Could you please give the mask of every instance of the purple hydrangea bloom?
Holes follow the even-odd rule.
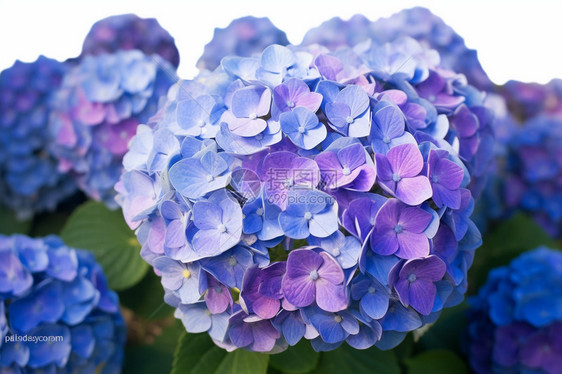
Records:
[[[443,278],[446,268],[445,264],[438,256],[430,256],[420,259],[413,259],[408,261],[402,265],[392,270],[396,277],[393,285],[402,303],[407,306],[410,305],[417,311],[423,315],[429,315],[432,311],[437,291],[435,283]]]
[[[406,37],[392,42],[330,52],[324,48],[271,45],[251,57],[227,56],[214,72],[205,71],[192,80],[180,82],[169,91],[166,102],[146,127],[139,127],[124,158],[125,170],[116,186],[126,219],[142,244],[141,256],[155,268],[171,304],[189,332],[208,332],[220,348],[280,352],[305,337],[317,351],[334,349],[345,342],[360,350],[375,345],[387,350],[400,343],[406,333],[435,320],[443,308],[461,303],[466,289],[466,274],[482,238],[470,218],[474,203],[472,188],[485,176],[487,146],[480,147],[478,131],[490,124],[479,93],[460,76],[441,67],[437,53]],[[411,60],[399,73],[387,70],[412,54]],[[459,117],[463,105],[471,116],[467,119]],[[404,285],[410,273],[420,279]],[[472,148],[475,133],[478,147]]]
[[[376,216],[374,228],[370,236],[371,247],[375,253],[383,255],[388,255],[396,253],[396,256],[406,259],[410,259],[428,256],[430,247],[429,240],[424,232],[428,227],[432,219],[432,215],[425,210],[417,207],[410,207],[402,203],[395,199],[389,199],[381,208]]]
[[[119,372],[122,364],[124,344],[126,337],[126,327],[120,312],[117,294],[109,289],[103,271],[92,254],[66,247],[60,238],[52,236],[41,239],[33,239],[19,235],[9,237],[0,235],[0,256],[4,256],[0,271],[1,282],[0,295],[0,371],[24,372],[38,370],[86,371],[96,367],[105,366],[108,372]],[[55,341],[33,340],[45,336],[63,338]],[[61,270],[60,277],[53,277],[54,268]],[[20,339],[25,335],[27,340]],[[102,349],[104,354],[98,354]]]
[[[53,106],[53,97],[69,67],[55,60],[40,56],[35,62],[27,63],[16,61],[13,66],[1,72],[0,78],[0,204],[14,211],[19,219],[29,219],[36,213],[54,210],[58,204],[76,192],[76,186],[71,177],[57,170],[57,160],[49,148],[50,140],[48,126],[49,119]]]
[[[115,192],[113,188],[121,173],[123,158],[130,140],[136,134],[138,125],[145,122],[158,110],[159,101],[176,79],[173,68],[158,56],[145,55],[137,50],[83,57],[79,64],[67,72],[55,99],[55,108],[49,124],[50,134],[54,139],[50,148],[59,161],[58,169],[73,176],[82,190],[92,199],[104,201],[109,207],[115,207]]]
[[[167,61],[176,68],[179,64],[179,53],[172,37],[154,18],[141,18],[133,14],[124,14],[105,18],[96,22],[90,30],[84,41],[82,49],[81,58],[88,55],[98,55],[106,53],[114,53],[120,50],[130,50],[134,49],[139,50],[148,55],[157,54]]]
[[[312,250],[306,249],[301,249],[290,253],[287,263],[287,275],[283,279],[282,290],[288,302],[297,307],[304,307],[315,303],[323,310],[335,312],[345,309],[347,304],[344,285],[344,274],[336,260],[325,252],[317,253]]]
[[[562,331],[562,299],[559,291],[562,286],[562,255],[557,251],[542,247],[521,255],[506,266],[493,269],[490,273],[487,281],[477,294],[469,299],[470,307],[468,314],[467,343],[466,350],[473,370],[477,373],[488,373],[495,370],[554,374],[558,372],[562,363],[562,344],[560,332]]]
[[[419,205],[432,196],[431,186],[427,177],[420,174],[423,168],[423,158],[417,146],[413,144],[403,144],[390,149],[386,155],[380,154],[376,154],[377,171],[377,177],[382,188],[389,193],[409,205]]]

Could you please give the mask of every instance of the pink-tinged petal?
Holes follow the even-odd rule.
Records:
[[[311,92],[300,96],[298,96],[296,104],[300,107],[304,107],[308,109],[313,112],[316,112],[320,106],[323,98],[321,94],[315,92]]]
[[[424,176],[416,176],[418,177],[404,178],[397,183],[395,196],[408,205],[418,205],[422,203],[426,200],[432,197],[432,189],[428,178]]]
[[[387,154],[387,158],[392,166],[393,172],[399,174],[401,178],[405,178],[417,176],[421,171],[423,167],[423,158],[417,146],[409,143],[397,146],[390,149]]]
[[[410,284],[409,299],[410,297],[410,305],[417,311],[423,315],[429,315],[432,311],[435,298],[437,292],[436,287],[433,282],[422,279],[418,279]]]
[[[57,143],[64,146],[73,147],[76,145],[78,139],[74,128],[73,123],[67,116],[58,116],[56,119],[56,124],[58,127],[58,132],[56,138]]]
[[[422,233],[426,229],[433,218],[432,214],[420,208],[414,207],[408,207],[403,210],[400,215],[400,218],[398,222],[403,228],[404,230],[409,231],[415,233]]]
[[[255,119],[243,118],[230,118],[227,123],[230,131],[235,134],[239,136],[246,137],[252,137],[257,135],[261,133],[266,129],[267,125],[266,121],[260,118]]]
[[[399,244],[399,248],[396,252],[396,256],[406,259],[410,259],[428,256],[430,247],[428,238],[423,234],[418,234],[407,231],[404,231],[397,235],[397,240]]]
[[[304,307],[312,304],[316,297],[316,293],[315,282],[311,279],[309,274],[298,277],[291,277],[285,276],[282,282],[283,293],[288,302],[297,307]]]
[[[399,248],[399,243],[397,239],[397,236],[393,230],[386,231],[382,233],[377,232],[377,230],[374,230],[371,236],[370,242],[372,250],[376,253],[382,255],[390,255],[395,253]]]
[[[264,319],[271,319],[276,315],[279,310],[280,306],[280,301],[263,296],[258,298],[252,305],[253,311],[260,317]]]
[[[409,289],[410,283],[407,279],[400,279],[394,286],[402,303],[404,306],[408,307],[410,303],[409,293]]]
[[[336,285],[320,278],[316,282],[316,302],[319,307],[324,310],[330,312],[337,312],[346,309],[348,303],[347,298],[345,294],[345,289],[344,285]]]
[[[343,283],[344,279],[343,271],[339,263],[332,257],[328,254],[323,251],[320,255],[324,261],[318,270],[319,279],[323,279],[334,284],[338,284]]]
[[[320,176],[320,171],[317,163],[313,160],[303,157],[299,157],[292,161],[292,167],[293,171],[291,174],[295,185],[301,185],[306,186],[312,189],[318,185]]]

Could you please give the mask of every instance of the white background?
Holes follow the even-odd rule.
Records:
[[[417,6],[425,6],[442,18],[464,38],[468,46],[478,50],[481,63],[493,81],[499,84],[511,79],[544,83],[553,78],[562,76],[562,2],[554,0],[512,1],[502,1],[388,0],[288,0],[274,1],[242,0],[220,1],[206,0],[190,1],[144,0],[52,1],[34,1],[0,0],[0,70],[11,66],[15,60],[32,61],[40,54],[61,60],[78,55],[84,38],[93,23],[106,16],[132,12],[142,17],[155,17],[174,37],[180,53],[181,60],[179,74],[182,78],[190,78],[197,73],[195,63],[203,51],[203,46],[210,41],[215,27],[226,27],[232,19],[247,15],[268,16],[277,27],[285,31],[292,43],[299,44],[307,30],[334,16],[339,16],[346,19],[359,12],[373,20],[390,15],[402,9]]]

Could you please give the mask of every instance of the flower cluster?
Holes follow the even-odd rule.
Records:
[[[340,18],[336,17],[309,31],[304,37],[303,44],[308,45],[316,43],[326,46],[333,50],[340,47],[353,46],[371,38],[382,44],[393,40],[401,36],[410,36],[429,48],[437,50],[441,57],[441,65],[446,68],[465,75],[471,84],[483,90],[491,90],[493,86],[480,64],[475,50],[467,48],[462,37],[458,34],[440,18],[424,8],[418,7],[410,9],[403,10],[387,18],[381,18],[373,22],[361,15],[356,15],[346,22]]]
[[[220,68],[190,81],[182,81],[169,92],[169,101],[159,112],[154,130],[140,125],[124,159],[125,172],[116,186],[125,218],[143,246],[141,254],[162,278],[167,302],[173,306],[188,332],[208,332],[218,345],[227,349],[243,348],[255,351],[278,351],[306,337],[318,351],[333,349],[345,342],[358,349],[375,345],[386,350],[398,344],[407,333],[437,319],[442,309],[462,302],[466,288],[466,274],[481,236],[470,218],[474,203],[469,187],[477,162],[473,161],[488,141],[479,137],[479,130],[490,128],[489,114],[479,101],[481,95],[453,72],[439,68],[439,56],[408,37],[361,52],[349,49],[336,52],[272,45],[255,57],[225,57]]]
[[[146,123],[151,115],[157,111],[161,99],[175,81],[175,73],[172,67],[157,55],[147,56],[136,50],[132,50],[96,56],[86,56],[79,65],[68,71],[57,94],[55,106],[49,126],[51,134],[54,140],[50,147],[59,161],[59,170],[72,173],[81,189],[91,198],[104,201],[110,207],[115,206],[113,185],[118,181],[122,168],[122,159],[127,149],[127,144],[135,133],[139,123]]]
[[[553,236],[560,237],[562,233],[562,118],[550,116],[539,116],[528,121],[514,133],[508,144],[507,162],[503,171],[504,178],[500,196],[508,211],[518,209],[529,212],[542,227]]]
[[[499,89],[501,93],[506,99],[510,110],[520,121],[524,121],[539,115],[550,115],[562,117],[562,79],[554,79],[544,85],[536,83],[527,83],[516,81],[509,81]]]
[[[132,14],[125,14],[105,18],[95,23],[84,40],[81,56],[81,59],[88,55],[97,55],[107,53],[114,53],[121,50],[130,50],[137,49],[148,55],[157,54],[167,61],[176,68],[179,64],[179,52],[175,44],[173,37],[153,18],[144,19]]]
[[[0,74],[0,204],[7,206],[23,219],[31,218],[35,213],[55,209],[58,204],[76,190],[73,180],[57,171],[57,162],[49,151],[48,120],[52,105],[51,100],[54,91],[59,87],[66,69],[65,65],[55,60],[40,56],[35,62],[25,63],[18,61]]]
[[[466,349],[473,370],[478,374],[491,373],[559,373],[562,365],[562,253],[544,247],[525,253],[511,262],[509,266],[499,267],[490,272],[487,282],[480,290],[477,296],[470,298],[469,323],[466,333],[468,339]]]
[[[104,273],[91,254],[67,247],[58,237],[52,236],[41,239],[32,239],[25,236],[16,235],[9,237],[0,235],[0,372],[34,372],[39,369],[48,372],[87,372],[120,373],[126,336],[126,329],[120,313],[117,294],[109,289]]]
[[[199,59],[197,63],[197,67],[202,70],[214,70],[219,66],[222,58],[231,55],[244,57],[248,57],[256,53],[260,53],[266,46],[274,44],[285,45],[289,44],[286,34],[275,26],[267,17],[259,18],[251,16],[247,16],[233,20],[225,29],[215,28],[212,40],[205,46],[203,55]]]

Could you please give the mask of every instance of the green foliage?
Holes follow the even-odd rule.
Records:
[[[507,264],[513,259],[522,253],[542,245],[554,248],[557,246],[556,242],[538,225],[529,217],[523,214],[518,214],[512,218],[497,225],[484,237],[482,246],[477,250],[472,268],[470,269],[468,278],[471,286],[469,290],[470,294],[474,293],[486,280],[488,272],[493,268]]]
[[[139,283],[132,287],[119,293],[119,297],[121,304],[130,309],[138,316],[151,320],[161,319],[173,315],[174,308],[164,302],[164,290],[160,282],[160,278],[152,271],[148,271],[144,277]]]
[[[468,368],[464,361],[457,355],[454,352],[446,350],[432,350],[421,353],[416,356],[404,360],[407,370],[407,374],[425,374],[429,373],[434,374],[448,374],[452,373],[457,374],[468,374],[469,372]]]
[[[125,358],[123,370],[123,374],[142,374],[165,373],[169,373],[172,368],[172,364],[174,357],[173,353],[179,337],[183,331],[185,331],[180,321],[175,321],[172,324],[164,328],[161,333],[157,336],[153,342],[148,342],[127,346],[125,352]]]
[[[450,308],[444,309],[439,318],[428,330],[425,334],[423,334],[419,342],[424,349],[447,349],[460,352],[460,344],[463,331],[466,325],[466,317],[465,313],[468,307],[467,303],[461,303],[460,305]]]
[[[17,233],[24,234],[28,234],[31,228],[31,221],[21,221],[17,220],[14,214],[10,211],[0,206],[0,234],[11,235]]]
[[[109,285],[113,290],[124,290],[138,283],[146,273],[149,266],[139,255],[140,247],[134,234],[126,224],[120,210],[112,211],[107,209],[104,204],[90,201],[77,208],[69,218],[62,231],[61,235],[66,244],[72,247],[84,249],[92,251],[103,268],[108,279]]]
[[[393,351],[382,351],[375,347],[370,348],[366,350],[357,350],[345,344],[333,351],[321,353],[317,368],[312,372],[315,374],[339,374],[343,373],[366,374],[400,374],[400,369],[396,355]]]
[[[290,347],[285,351],[279,354],[271,355],[270,360],[270,366],[280,372],[290,374],[296,374],[307,373],[316,368],[319,360],[320,354],[314,351],[308,341],[302,340],[298,344],[293,347]]]
[[[173,368],[171,374],[266,374],[270,355],[251,352],[240,349],[233,352],[229,353],[215,345],[206,333],[200,334],[189,334],[185,333],[180,339],[175,354]]]

